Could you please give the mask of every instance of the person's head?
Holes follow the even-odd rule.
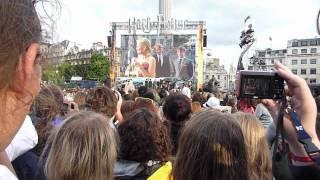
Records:
[[[138,89],[138,93],[140,97],[143,97],[144,95],[148,90],[149,89],[145,86],[140,86]]]
[[[86,101],[86,93],[80,91],[76,93],[74,97],[74,101],[78,106],[80,110],[81,110],[85,109]]]
[[[114,116],[117,111],[117,107],[118,101],[117,96],[111,89],[104,87],[97,87],[90,93],[90,97],[89,95],[87,101],[87,106],[97,113],[101,113],[111,118],[112,117]]]
[[[107,179],[113,179],[113,170],[117,155],[117,136],[114,128],[109,119],[103,116],[93,112],[80,112],[72,115],[62,124],[55,136],[49,154],[45,169],[49,180],[54,180],[58,179],[63,180],[86,180],[90,179],[94,180]]]
[[[0,25],[1,29],[0,38],[0,97],[1,129],[0,138],[1,140],[0,147],[1,152],[9,144],[25,118],[34,99],[40,90],[41,66],[41,56],[39,43],[41,39],[41,27],[39,19],[32,0],[1,0],[0,7],[1,16],[0,17]]]
[[[200,103],[196,101],[194,102],[192,102],[192,113],[197,113],[202,111],[202,107]]]
[[[189,119],[191,114],[191,100],[186,96],[182,94],[176,93],[172,93],[174,94],[170,94],[166,99],[163,105],[163,113],[167,120],[175,122],[180,122],[185,121]]]
[[[134,111],[134,106],[135,102],[131,100],[125,101],[127,100],[123,101],[122,106],[121,104],[121,108],[120,110],[124,120],[125,122],[127,118],[132,111]]]
[[[154,46],[155,50],[155,51],[157,55],[161,55],[163,51],[163,48],[161,44],[157,44]]]
[[[151,52],[151,44],[149,40],[145,38],[141,39],[138,42],[137,46],[137,50],[138,54],[141,54],[145,56],[149,55]]]
[[[249,179],[248,172],[248,162],[244,137],[241,129],[239,125],[232,116],[229,115],[211,111],[204,111],[192,117],[191,119],[186,125],[180,136],[179,142],[179,146],[173,168],[173,176],[174,180],[187,180],[200,179],[205,180],[218,179],[231,180],[236,179],[241,180],[245,180]]]
[[[203,106],[207,108],[218,108],[220,105],[220,100],[218,98],[214,97],[210,97],[208,100]]]
[[[228,106],[235,107],[237,106],[237,101],[236,97],[230,97],[232,98],[228,98],[228,101],[226,105]]]
[[[206,100],[202,93],[197,92],[193,94],[192,98],[192,102],[200,102],[198,103],[203,104],[207,101]]]
[[[144,98],[148,98],[153,100],[153,101],[157,102],[161,99],[160,98],[156,90],[152,89],[148,89],[148,90],[143,96]]]
[[[108,88],[112,88],[112,82],[110,77],[106,77],[103,83],[104,83],[104,86]]]
[[[233,115],[238,121],[242,130],[245,139],[245,143],[247,147],[247,156],[249,164],[249,170],[250,168],[249,174],[252,180],[255,179],[260,179],[265,180],[272,179],[272,166],[271,153],[268,145],[266,141],[265,132],[264,128],[261,123],[254,115],[246,113],[238,112]]]
[[[52,121],[58,114],[59,116],[60,110],[61,108],[59,103],[57,102],[55,94],[49,86],[42,88],[38,95],[36,96],[33,104],[32,113],[37,117],[41,119],[41,122],[46,121],[46,123],[48,123]]]
[[[180,58],[184,58],[185,56],[186,49],[182,46],[178,48],[177,51],[177,56]]]
[[[50,85],[45,87],[47,88],[54,94],[55,98],[56,101],[60,111],[59,112],[60,115],[63,115],[63,110],[64,96],[62,91],[58,86],[54,85]]]
[[[137,97],[135,100],[134,104],[134,108],[135,110],[138,109],[145,108],[155,113],[158,113],[159,110],[157,106],[156,102],[151,99],[142,97]]]
[[[170,153],[169,135],[166,128],[156,114],[144,108],[133,111],[126,120],[121,124],[118,129],[121,144],[120,153],[120,157],[121,159],[145,163],[150,160],[159,161],[164,162],[168,157]]]
[[[122,94],[122,99],[125,101],[129,101],[133,100],[132,97],[132,95],[130,94],[124,94],[123,96]]]
[[[44,148],[48,138],[51,132],[54,127],[53,122],[54,118],[60,113],[60,107],[57,102],[54,94],[49,87],[44,87],[36,97],[33,103],[32,112],[31,116],[33,120],[38,136],[38,143],[34,149],[36,154],[39,155],[41,154]]]

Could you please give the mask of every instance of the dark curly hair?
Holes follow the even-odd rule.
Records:
[[[91,108],[91,110],[97,112],[97,113],[101,113],[110,117],[114,116],[117,110],[117,103],[118,101],[116,96],[114,92],[110,89],[106,87],[97,87],[90,91],[90,92],[86,99],[86,104],[88,108]]]
[[[154,113],[144,108],[134,110],[127,119],[120,125],[118,129],[121,145],[120,146],[120,157],[121,159],[145,163],[150,160],[165,162],[170,154],[170,142],[168,132],[166,127],[162,123],[158,116]]]
[[[178,93],[174,93],[170,95],[169,95],[166,99],[163,106],[163,112],[165,117],[170,121],[176,121],[174,122],[184,121],[189,119],[192,111],[191,108],[191,104],[190,99],[186,96],[182,94]]]

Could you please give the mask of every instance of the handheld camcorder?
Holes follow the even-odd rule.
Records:
[[[282,99],[284,90],[284,80],[279,76],[278,76],[276,72],[268,71],[240,71],[237,76],[237,97],[240,98],[250,98],[257,97],[261,99]]]

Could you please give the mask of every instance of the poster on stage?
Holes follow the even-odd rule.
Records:
[[[197,36],[196,34],[178,35],[171,34],[173,35],[121,35],[121,56],[120,60],[122,77],[148,77],[153,78],[172,77],[183,80],[191,80],[195,77],[196,59],[196,48]]]

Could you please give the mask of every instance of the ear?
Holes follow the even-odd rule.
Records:
[[[35,43],[32,43],[21,56],[20,55],[18,66],[17,64],[16,75],[15,84],[14,86],[16,91],[22,92],[24,88],[28,82],[32,77],[33,71],[38,49],[39,49],[39,44]]]

